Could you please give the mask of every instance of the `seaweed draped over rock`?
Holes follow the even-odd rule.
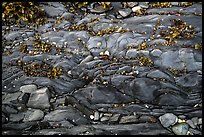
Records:
[[[43,23],[46,22],[47,17],[43,9],[39,8],[37,5],[37,3],[31,2],[3,2],[2,5],[2,17],[3,23],[8,25],[11,24],[22,24],[22,22],[26,23],[26,24],[30,23],[34,23],[38,25]]]

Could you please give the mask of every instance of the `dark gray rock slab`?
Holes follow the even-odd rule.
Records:
[[[93,125],[94,128],[101,129],[105,130],[106,132],[109,131],[110,133],[110,130],[112,134],[123,135],[158,135],[158,134],[162,135],[166,134],[164,135],[170,134],[168,135],[172,134],[171,132],[167,131],[168,130],[162,128],[160,124],[150,123],[142,123],[138,124],[129,124],[123,125],[125,124],[119,125],[105,125],[107,124],[99,125]],[[138,130],[135,130],[136,129]]]
[[[88,122],[89,121],[85,118],[81,116],[80,112],[76,112],[78,111],[76,110],[75,109],[71,107],[67,107],[67,109],[61,110],[56,110],[52,111],[49,113],[45,115],[44,120],[45,121],[50,121],[52,122],[57,121],[61,121],[68,120],[69,122],[71,121],[73,123],[78,124],[76,125],[81,124],[87,124]]]
[[[98,104],[105,103],[120,103],[124,101],[122,100],[128,101],[133,100],[128,96],[126,96],[119,92],[118,91],[116,88],[110,87],[101,86],[99,87],[95,86],[93,87],[81,90],[76,91],[73,95],[74,95],[74,97],[82,101],[83,102],[88,99],[89,99],[89,100],[91,104],[95,104],[100,103]]]
[[[25,115],[25,114],[21,112],[22,113],[14,114],[10,114],[9,119],[9,121],[14,122],[20,122],[22,119],[23,121],[23,119]]]
[[[148,73],[150,74],[147,74],[147,77],[154,78],[162,78],[166,79],[170,81],[173,81],[173,77],[172,79],[170,76],[159,70],[154,70]]]
[[[136,78],[135,80],[131,81],[130,85],[132,92],[133,93],[135,98],[139,99],[145,102],[150,102],[154,100],[157,95],[159,95],[159,92],[157,91],[160,87],[158,86],[160,85],[159,82],[146,78]]]
[[[176,80],[176,82],[177,84],[182,86],[185,87],[193,87],[197,85],[199,81],[198,80],[198,75],[196,74],[185,74],[187,75],[182,75],[182,76],[177,79],[179,80]]]
[[[11,102],[17,102],[18,98],[22,93],[21,92],[17,92],[15,93],[11,93],[6,95],[6,96],[2,102],[3,104],[7,104]]]

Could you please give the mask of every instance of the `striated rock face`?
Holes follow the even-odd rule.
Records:
[[[193,135],[202,133],[202,41],[202,3],[198,2],[72,2],[49,2],[27,3],[29,6],[22,2],[11,3],[7,2],[2,5],[3,9],[2,14],[3,19],[2,28],[2,134],[51,135],[145,135]],[[20,17],[15,17],[17,12]],[[22,10],[14,11],[20,8]]]

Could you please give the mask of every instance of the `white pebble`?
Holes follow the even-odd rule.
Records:
[[[110,55],[109,51],[105,51],[105,53],[103,54],[110,56]]]
[[[90,119],[94,119],[94,116],[92,115],[90,115]]]
[[[135,6],[137,7],[133,7],[132,10],[134,12],[138,12],[136,11],[143,9],[139,6]]]

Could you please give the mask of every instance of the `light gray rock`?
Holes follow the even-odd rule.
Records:
[[[33,84],[29,85],[25,85],[20,87],[20,91],[22,91],[24,93],[31,93],[37,90],[37,86]]]
[[[6,40],[10,41],[9,40],[11,41],[17,39],[15,38],[20,38],[23,33],[18,31],[13,31],[11,32],[6,35],[5,36]]]
[[[84,64],[85,63],[93,60],[93,56],[92,55],[88,55],[84,60],[82,60],[80,64]]]
[[[177,51],[173,51],[169,50],[169,51],[162,53],[161,57],[162,61],[162,66],[166,67],[167,68],[172,68],[180,70],[183,70],[184,69],[184,65],[181,64],[181,60],[179,58],[179,52]]]
[[[148,57],[149,55],[149,51],[145,50],[139,50],[138,52],[137,50],[137,55],[140,56],[144,56]]]
[[[100,120],[99,119],[99,113],[100,112],[96,111],[94,113],[94,121]]]
[[[197,126],[198,122],[198,117],[194,117],[190,120],[192,120],[195,126]]]
[[[62,14],[61,18],[66,19],[64,20],[69,20],[69,22],[72,18],[73,20],[74,14],[66,12]]]
[[[181,123],[177,124],[172,127],[172,131],[177,135],[187,135],[188,129],[189,129],[189,125],[186,123]]]
[[[202,125],[202,118],[199,118],[198,121],[198,125]]]
[[[131,14],[132,10],[128,8],[124,9],[122,9],[118,11],[120,15],[123,15],[121,16],[126,17]]]
[[[127,2],[127,4],[129,7],[133,7],[139,4],[137,3],[139,2]]]
[[[113,123],[118,121],[121,114],[113,114],[113,115],[109,120],[109,122],[113,122]]]
[[[132,115],[130,116],[124,116],[120,119],[119,123],[121,124],[132,123],[136,123],[140,120],[138,120],[138,116],[136,115]]]
[[[190,127],[194,129],[196,128],[196,127],[193,122],[192,120],[187,120],[186,123],[189,124]]]
[[[100,119],[101,122],[107,121],[111,118],[107,116],[105,116]]]
[[[37,110],[32,110],[27,112],[23,121],[26,121],[24,122],[29,121],[36,121],[41,120],[44,116],[44,112],[42,110],[36,109]]]
[[[177,116],[176,116],[172,113],[167,113],[159,117],[159,119],[162,125],[167,128],[168,127],[175,124],[176,123],[178,119]]]
[[[49,103],[50,97],[49,89],[46,87],[43,88],[39,89],[32,93],[31,94],[27,104],[28,107],[41,109],[45,109],[50,107],[50,101]]]
[[[126,52],[126,56],[132,59],[137,57],[137,49],[130,49]]]
[[[199,62],[195,62],[195,60],[194,56],[193,51],[185,48],[181,48],[179,51],[179,59],[186,64],[186,66],[187,70],[192,71],[197,70],[201,67],[199,67]]]
[[[45,11],[48,15],[50,17],[58,17],[63,14],[66,10],[63,5],[64,4],[60,4],[60,2],[57,6],[55,2],[55,5],[51,6],[45,5],[40,5],[41,8],[45,10]]]
[[[186,119],[186,116],[184,115],[178,115],[178,118],[182,119]]]
[[[163,52],[159,49],[156,49],[152,50],[150,54],[153,56],[160,57],[162,53]]]

